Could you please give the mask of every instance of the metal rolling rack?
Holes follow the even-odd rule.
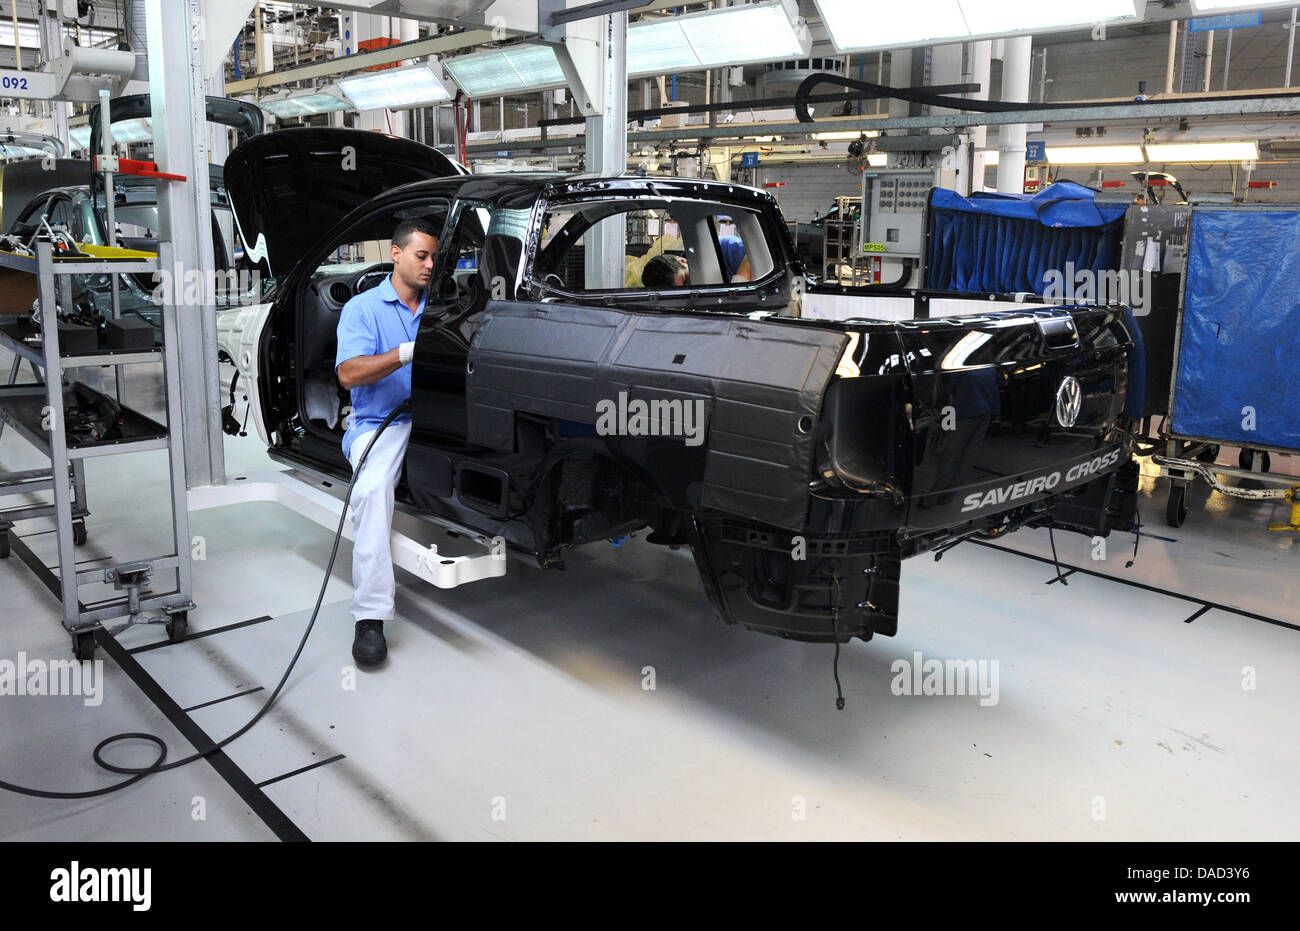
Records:
[[[1170,527],[1181,528],[1189,513],[1188,499],[1192,483],[1199,479],[1223,495],[1248,500],[1285,502],[1289,507],[1289,523],[1269,523],[1267,529],[1273,532],[1300,532],[1300,481],[1293,475],[1271,472],[1271,452],[1294,456],[1298,450],[1253,442],[1249,446],[1241,445],[1240,438],[1199,436],[1175,432],[1171,427],[1175,412],[1190,265],[1193,260],[1191,244],[1191,216],[1204,210],[1241,212],[1254,211],[1300,210],[1296,205],[1251,205],[1190,207],[1187,225],[1187,246],[1183,260],[1174,339],[1168,416],[1158,439],[1164,444],[1164,454],[1152,455],[1152,461],[1170,482],[1165,521]],[[1216,461],[1221,445],[1240,446],[1237,468],[1219,465]],[[1274,487],[1263,488],[1228,485],[1220,480],[1226,477]]]
[[[839,219],[825,221],[824,228],[822,274],[823,280],[856,286],[864,270],[861,266],[863,260],[859,252],[859,220],[849,220],[850,208],[854,202],[859,201],[859,197],[842,195],[835,198]],[[849,279],[846,283],[844,272],[847,265]]]
[[[83,661],[92,658],[95,647],[94,632],[112,619],[127,618],[117,629],[136,623],[164,623],[172,641],[185,638],[189,610],[193,608],[183,444],[178,433],[181,415],[177,317],[173,305],[163,306],[163,350],[116,351],[108,350],[69,356],[60,355],[56,298],[56,275],[146,273],[171,266],[172,244],[160,242],[158,259],[54,259],[51,243],[40,240],[35,258],[0,252],[0,266],[37,275],[42,341],[40,351],[9,337],[2,342],[17,355],[8,385],[0,386],[0,418],[50,459],[51,469],[0,474],[0,496],[45,489],[53,492],[54,504],[0,511],[0,524],[8,549],[21,558],[62,604],[64,626],[71,635],[74,655]],[[92,457],[168,449],[172,516],[172,554],[77,570],[74,546],[85,540],[84,460]],[[78,367],[156,362],[161,356],[164,366],[168,426],[163,426],[129,410],[131,435],[120,439],[69,443],[65,428],[65,396],[78,388],[64,383],[64,371]],[[59,571],[48,568],[11,529],[12,521],[48,515],[55,518]],[[121,595],[87,605],[80,600],[79,587],[97,583],[111,584]],[[43,384],[13,384],[23,359],[44,372]],[[149,590],[152,575],[174,569],[177,583],[174,590],[157,594]]]

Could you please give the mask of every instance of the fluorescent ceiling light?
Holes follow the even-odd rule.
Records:
[[[550,46],[523,44],[486,52],[446,59],[441,64],[469,97],[497,96],[514,91],[542,89],[565,86],[567,82],[555,52]]]
[[[358,110],[399,109],[421,106],[449,99],[453,96],[426,64],[395,69],[389,69],[342,79],[339,83],[339,89]]]
[[[811,51],[811,35],[799,19],[797,4],[790,0],[774,0],[637,23],[628,28],[628,74],[633,77],[662,74],[669,71],[700,70],[758,62],[765,63],[807,57]]]
[[[686,39],[685,34],[676,18],[665,18],[628,26],[627,65],[629,74],[658,72],[663,73],[699,68],[699,58]]]
[[[839,52],[894,48],[946,40],[956,40],[1084,26],[1120,19],[1137,19],[1136,0],[1086,0],[1070,3],[1035,0],[905,0],[901,2],[873,4],[868,14],[861,0],[814,0],[833,43]]]
[[[1212,12],[1219,12],[1229,10],[1245,10],[1250,11],[1273,7],[1296,5],[1294,0],[1192,0],[1193,11],[1197,13]]]
[[[880,152],[868,153],[867,159],[868,163],[871,167],[886,167],[888,160],[888,153]]]
[[[966,26],[957,0],[914,0],[874,4],[868,15],[860,0],[816,0],[817,7],[835,46],[842,51],[847,48],[878,47],[887,48],[932,40],[967,37],[970,33]]]
[[[861,136],[869,138],[877,138],[881,133],[877,130],[863,131],[853,130],[848,130],[844,131],[830,131],[814,133],[813,138],[819,141],[849,141],[857,139]]]
[[[1040,0],[959,0],[971,35],[1029,32],[1045,29],[1094,24],[1118,19],[1135,18],[1137,13],[1134,0],[1087,0],[1083,2],[1061,2],[1045,3]]]
[[[1258,159],[1258,147],[1254,141],[1229,142],[1149,144],[1145,147],[1148,158],[1153,162],[1174,162],[1178,163],[1254,161]]]
[[[1093,145],[1084,146],[1046,147],[1046,159],[1049,164],[1059,165],[1143,164],[1146,160],[1139,145]]]
[[[792,16],[783,3],[775,2],[732,7],[679,18],[678,22],[705,67],[745,61],[775,61],[809,54],[808,43],[802,42],[794,24],[798,17],[797,5]]]
[[[352,104],[338,94],[322,89],[315,91],[295,92],[270,96],[257,101],[257,106],[279,118],[292,118],[333,111],[352,109]]]

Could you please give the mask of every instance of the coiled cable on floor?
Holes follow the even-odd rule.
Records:
[[[156,735],[140,732],[126,732],[112,735],[99,742],[91,753],[95,763],[105,770],[131,777],[106,787],[78,792],[63,792],[26,787],[0,780],[0,789],[31,797],[55,799],[84,799],[106,795],[124,789],[151,774],[175,769],[211,755],[233,742],[257,724],[276,701],[296,664],[314,627],[329,583],[340,543],[355,482],[374,444],[396,417],[410,410],[410,403],[407,399],[390,412],[370,439],[349,482],[333,544],[320,589],[308,624],[293,656],[276,687],[256,714],[240,729],[208,748],[173,762],[164,764],[167,753],[167,744]],[[155,744],[160,752],[157,759],[147,767],[120,766],[106,761],[101,754],[110,745],[129,740],[142,740]]]

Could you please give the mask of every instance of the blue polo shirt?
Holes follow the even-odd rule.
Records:
[[[337,329],[336,371],[340,364],[355,357],[380,355],[398,347],[401,343],[415,340],[427,298],[427,291],[422,293],[418,310],[414,315],[398,296],[389,275],[381,284],[353,297],[342,309]],[[342,440],[343,453],[348,456],[355,437],[376,429],[393,409],[411,396],[412,385],[411,366],[405,365],[376,383],[351,388],[353,418]],[[394,423],[411,421],[409,413],[395,418]]]
[[[726,276],[725,283],[730,283],[732,279],[738,272],[746,256],[746,250],[743,240],[736,236],[721,236],[719,240],[725,267],[724,271]]]

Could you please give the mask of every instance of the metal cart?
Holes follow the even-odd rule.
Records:
[[[68,356],[60,352],[56,289],[56,275],[146,273],[171,265],[171,243],[161,243],[158,259],[55,258],[49,241],[39,240],[34,258],[0,251],[0,266],[33,274],[37,277],[41,344],[38,351],[10,327],[3,344],[16,354],[8,385],[0,386],[0,418],[50,460],[50,469],[0,473],[0,495],[9,496],[43,490],[53,491],[53,503],[0,511],[0,556],[17,555],[61,602],[64,626],[71,635],[74,655],[83,661],[92,658],[95,649],[94,632],[107,621],[126,618],[114,631],[135,623],[164,623],[172,641],[185,637],[189,610],[193,608],[184,462],[177,431],[181,410],[176,309],[169,305],[163,307],[164,340],[162,349],[130,351],[99,350]],[[167,555],[78,570],[73,548],[87,540],[84,459],[166,448],[169,455],[173,551]],[[168,427],[121,406],[116,439],[68,439],[67,402],[82,404],[102,396],[81,383],[65,381],[64,372],[86,366],[135,364],[164,361]],[[50,570],[14,530],[14,523],[42,515],[56,520],[58,571]],[[121,594],[88,604],[81,602],[80,587],[105,583]],[[155,573],[175,571],[175,589],[159,593],[149,591]],[[37,384],[16,384],[22,361],[28,361],[37,377]]]
[[[1168,419],[1159,436],[1165,451],[1152,460],[1171,482],[1165,517],[1171,527],[1181,527],[1188,514],[1187,498],[1192,481],[1202,480],[1224,495],[1253,500],[1284,499],[1291,504],[1290,523],[1268,525],[1273,531],[1300,531],[1300,478],[1271,472],[1271,453],[1300,453],[1300,414],[1285,388],[1294,370],[1295,339],[1300,313],[1291,312],[1300,265],[1300,207],[1291,205],[1207,206],[1192,207],[1188,221],[1188,242],[1175,333]],[[1221,445],[1242,447],[1237,468],[1215,464]],[[1246,488],[1223,483],[1222,478],[1249,479],[1267,488]],[[1274,338],[1289,352],[1260,352],[1261,342]],[[1269,428],[1254,429],[1256,414]]]

